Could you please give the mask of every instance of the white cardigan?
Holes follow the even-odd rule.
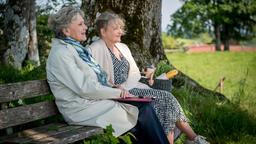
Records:
[[[127,90],[129,90],[133,88],[149,88],[148,86],[144,84],[139,82],[139,81],[141,77],[139,69],[137,66],[135,61],[129,49],[126,44],[120,43],[116,43],[115,45],[130,64],[130,68],[129,70],[128,77],[127,81],[122,84],[121,86]],[[113,65],[111,55],[105,43],[102,39],[101,39],[92,43],[89,47],[90,51],[92,55],[98,63],[107,73],[109,75],[109,79],[111,83],[114,83],[114,78]]]
[[[63,116],[66,121],[70,124],[79,125],[98,126],[104,128],[111,124],[114,130],[114,135],[118,136],[126,132],[132,128],[136,125],[139,112],[137,107],[127,104],[120,103],[109,99],[112,98],[116,98],[120,96],[121,90],[108,87],[101,85],[98,81],[97,77],[95,73],[90,66],[81,59],[73,46],[64,42],[64,41],[57,39],[52,39],[52,48],[49,55],[46,68],[47,72],[47,79],[54,96],[56,104],[60,112]]]

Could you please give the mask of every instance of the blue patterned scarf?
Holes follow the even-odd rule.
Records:
[[[80,44],[81,43],[73,39],[68,37],[68,38],[63,39],[66,43],[70,44],[75,48],[79,55],[82,60],[84,61],[93,69],[97,76],[98,80],[102,85],[106,86],[110,86],[107,82],[107,73],[101,68],[99,64],[98,65],[92,56],[88,51],[87,48],[86,48]]]

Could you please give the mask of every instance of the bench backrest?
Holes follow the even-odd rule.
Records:
[[[8,108],[9,106],[8,107],[9,102],[21,99],[32,98],[33,98],[45,95],[50,95],[51,93],[50,89],[46,80],[34,80],[32,81],[19,82],[15,83],[3,84],[0,85],[0,104],[1,108],[0,113],[0,129],[1,129],[27,123],[30,122],[49,117],[54,115],[59,114],[59,113],[54,102],[55,101],[44,101],[35,103],[28,105],[24,105],[12,108]]]

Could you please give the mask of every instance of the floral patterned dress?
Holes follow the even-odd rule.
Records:
[[[155,89],[151,89],[153,88],[147,89],[134,88],[128,91],[130,93],[136,96],[147,96],[151,97],[154,96],[155,100],[151,103],[155,111],[164,130],[167,135],[171,131],[169,130],[174,130],[176,121],[180,120],[183,121],[187,121],[187,119],[180,105],[175,97],[169,92],[161,90]],[[129,67],[129,62],[122,56],[121,55],[121,60],[117,59],[115,55],[109,50],[110,51],[113,64],[114,68],[114,84],[119,85],[117,84],[121,84],[126,81],[128,77]]]

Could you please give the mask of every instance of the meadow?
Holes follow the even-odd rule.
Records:
[[[223,89],[223,94],[231,100],[236,101],[240,101],[242,105],[240,106],[250,111],[251,113],[256,115],[256,57],[256,53],[244,52],[217,52],[215,53],[189,53],[191,54],[183,53],[167,53],[168,58],[173,65],[178,69],[198,82],[205,87],[209,89],[214,90],[222,77],[225,77]],[[243,88],[244,92],[244,97],[237,97]]]
[[[242,52],[237,53],[233,52],[218,52],[214,53],[167,53],[167,56],[170,62],[179,70],[198,82],[203,86],[209,89],[214,90],[222,77],[225,77],[224,84],[223,93],[231,102],[223,102],[219,101],[214,98],[206,98],[196,94],[192,96],[190,90],[183,88],[175,89],[173,92],[180,102],[186,114],[189,118],[193,127],[194,127],[196,131],[205,136],[213,143],[236,143],[238,144],[243,143],[250,144],[256,143],[256,65],[256,53]],[[181,140],[175,143],[182,143],[182,140]]]

